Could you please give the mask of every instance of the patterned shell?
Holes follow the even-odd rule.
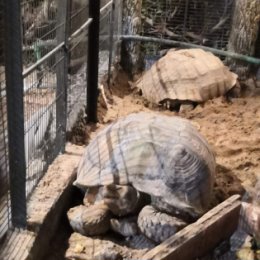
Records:
[[[85,189],[89,187],[113,184],[127,185],[131,183],[137,190],[162,199],[166,203],[176,208],[188,211],[192,210],[199,214],[203,213],[206,209],[208,205],[213,186],[215,170],[215,158],[206,141],[192,125],[188,120],[177,117],[171,117],[153,113],[143,113],[132,114],[112,124],[101,131],[96,137],[87,147],[78,167],[77,178],[74,184],[80,188]]]
[[[222,63],[220,59],[209,52],[206,52],[201,49],[186,49],[184,50],[171,50],[163,57],[156,62],[139,80],[136,84],[137,88],[141,89],[144,97],[151,102],[155,103],[159,103],[165,100],[178,100],[182,101],[187,100],[197,102],[203,102],[216,97],[223,95],[233,87],[236,85],[237,75],[229,71],[229,69]]]

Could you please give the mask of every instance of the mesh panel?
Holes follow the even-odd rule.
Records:
[[[46,1],[40,0],[22,0],[21,3],[21,9],[23,37],[23,57],[24,67],[28,67],[30,65],[34,63],[49,52],[50,50],[54,48],[56,44],[55,39],[57,28],[62,26],[62,24],[57,24],[57,0],[50,0]]]
[[[111,10],[112,4],[111,6],[111,1],[107,0],[103,0],[102,2],[101,0],[101,11],[102,9],[100,16],[100,25],[99,46],[99,81],[101,80],[103,76],[107,73],[108,69],[109,54],[110,44],[110,34],[111,14],[112,14]]]
[[[71,40],[69,47],[69,75],[68,98],[68,103],[67,107],[68,111],[67,118],[68,119],[67,126],[67,130],[71,130],[71,129],[76,121],[79,112],[86,104],[86,90],[87,85],[86,78],[87,67],[88,35],[88,26],[83,30]],[[78,1],[73,0],[71,1],[70,28],[70,36],[74,33],[80,28],[88,21],[89,15],[89,6],[88,1],[83,1],[85,2],[79,5]]]
[[[28,76],[24,79],[24,87],[25,91],[24,96],[24,103],[25,135],[25,154],[27,170],[27,180],[26,187],[27,195],[29,195],[38,182],[42,175],[57,153],[54,148],[55,144],[56,134],[58,130],[56,126],[56,103],[60,97],[60,93],[57,93],[56,88],[57,84],[55,70],[62,60],[62,58],[52,64],[48,64],[48,60],[41,65],[41,70],[39,71],[35,70]]]
[[[23,58],[24,80],[24,110],[25,132],[25,154],[27,171],[26,186],[27,197],[37,184],[49,165],[62,148],[62,144],[58,140],[58,134],[61,130],[61,125],[57,123],[61,115],[58,114],[57,106],[63,97],[64,91],[60,85],[63,82],[58,82],[60,69],[63,65],[64,59],[63,47],[54,52],[52,52],[62,41],[60,35],[65,25],[65,19],[66,15],[60,13],[58,8],[59,0],[53,0],[44,1],[40,0],[25,0],[21,2],[21,14],[23,30]],[[37,65],[43,58],[44,61]]]
[[[222,50],[226,50],[229,38],[231,26],[231,22],[234,2],[233,0],[214,0],[210,1],[192,0],[188,0],[184,1],[180,0],[157,0],[153,1],[145,0],[143,2],[142,12],[143,24],[142,35],[160,38],[164,38],[192,43],[211,47]],[[149,59],[157,59],[160,54],[160,50],[169,47],[158,44],[146,43],[148,44],[142,44],[149,64]]]
[[[102,0],[101,3],[100,24],[99,47],[99,83],[103,80],[105,75],[109,72],[110,74],[111,65],[116,62],[118,62],[119,57],[119,47],[118,45],[119,41],[119,37],[121,34],[121,14],[122,2],[119,0],[110,1],[108,0]]]

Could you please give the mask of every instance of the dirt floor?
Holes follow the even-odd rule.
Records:
[[[86,119],[82,111],[75,126],[72,131],[68,136],[69,140],[79,145],[86,145],[94,138],[98,131],[105,127],[110,123],[118,119],[131,113],[143,111],[149,112],[162,113],[171,116],[180,116],[190,119],[191,121],[206,138],[215,152],[217,164],[216,181],[211,206],[212,207],[234,194],[244,194],[244,190],[254,186],[258,177],[260,179],[260,88],[253,87],[251,83],[250,88],[243,88],[243,97],[234,99],[228,102],[224,97],[209,101],[202,105],[198,105],[193,111],[180,113],[166,110],[164,108],[153,105],[146,101],[137,93],[131,89],[127,75],[120,70],[117,74],[109,92],[104,84],[107,101],[106,105],[100,94],[98,110],[99,123],[95,124],[86,124]],[[61,225],[60,230],[52,243],[52,248],[51,253],[44,259],[64,259],[65,252],[68,248],[68,240],[72,231],[65,217]]]
[[[73,130],[73,137],[71,140],[79,144],[88,143],[95,135],[99,130],[115,120],[131,113],[143,111],[161,113],[171,116],[179,116],[190,119],[208,141],[216,154],[217,168],[215,190],[212,206],[217,204],[231,195],[238,193],[243,194],[244,190],[255,185],[257,178],[260,178],[260,88],[255,88],[253,84],[242,89],[242,97],[233,99],[229,102],[223,97],[211,100],[202,105],[198,105],[193,111],[179,113],[170,111],[148,103],[138,94],[131,90],[127,76],[124,72],[120,71],[115,78],[110,93],[106,92],[109,108],[106,110],[103,100],[100,98],[99,107],[99,123],[95,125],[85,125],[83,116],[81,116],[77,125]]]

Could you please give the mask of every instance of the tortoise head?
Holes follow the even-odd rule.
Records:
[[[117,215],[118,216],[123,216],[133,212],[134,211],[136,207],[138,202],[139,194],[137,190],[130,186],[116,185],[112,184],[103,187],[103,195],[105,204],[107,205],[113,214]]]

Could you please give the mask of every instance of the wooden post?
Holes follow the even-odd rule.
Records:
[[[235,3],[231,32],[228,47],[229,51],[250,56],[255,56],[257,37],[258,37],[260,18],[260,0],[236,0]],[[248,63],[243,62],[229,59],[228,64],[232,70],[236,72],[242,79],[248,76],[249,71],[250,67]]]

